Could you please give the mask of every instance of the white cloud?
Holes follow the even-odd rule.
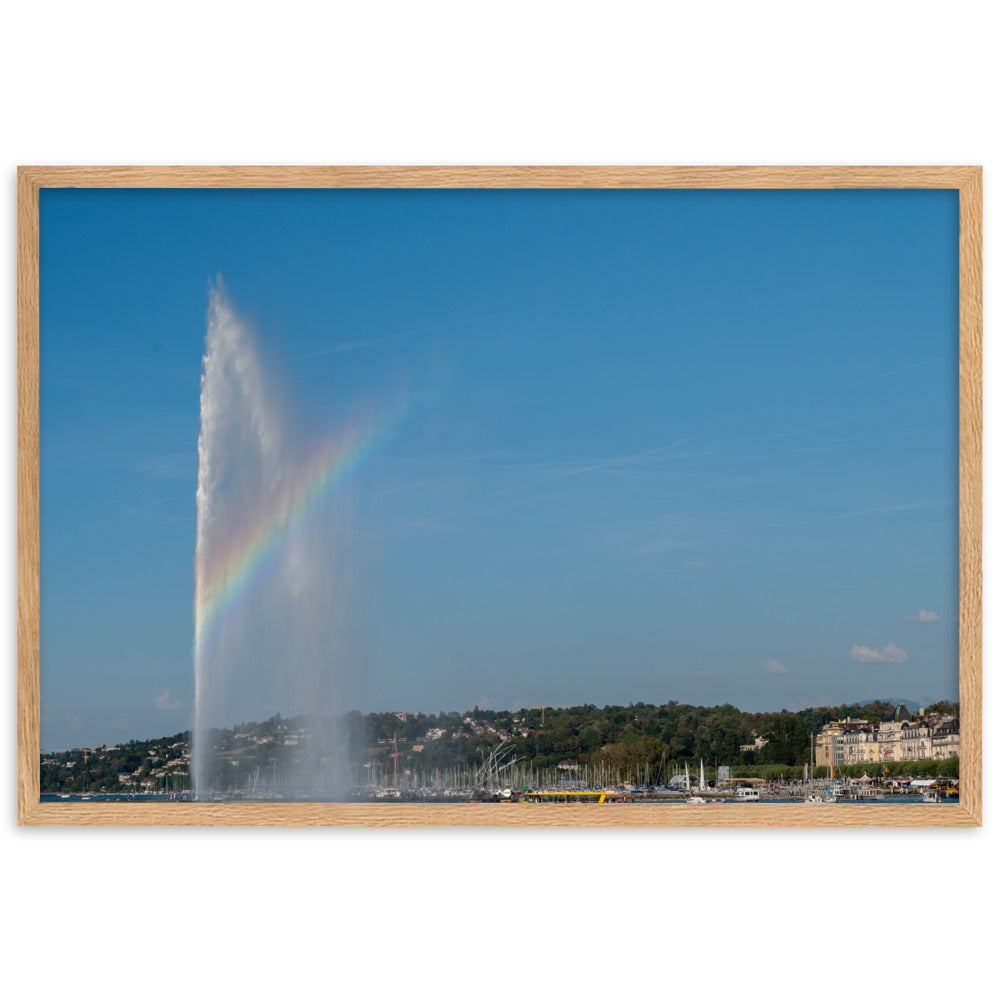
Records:
[[[875,662],[880,663],[900,663],[908,660],[908,654],[890,641],[881,651],[855,643],[851,651],[853,659],[858,662],[865,663]]]
[[[181,701],[171,701],[170,693],[168,689],[164,688],[162,692],[154,698],[155,703],[157,707],[162,710],[174,710],[182,708]]]
[[[932,623],[940,621],[940,617],[936,612],[924,610],[919,610],[916,615],[910,615],[904,616],[907,621],[922,623]]]
[[[785,674],[789,672],[787,667],[775,659],[770,659],[764,664],[764,668],[769,672],[773,674]]]

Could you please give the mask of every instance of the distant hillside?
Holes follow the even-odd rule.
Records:
[[[810,759],[812,737],[828,722],[849,716],[877,721],[902,701],[914,713],[921,707],[911,700],[889,699],[787,712],[747,713],[730,704],[711,707],[685,705],[674,701],[658,706],[644,703],[599,707],[592,705],[497,711],[476,708],[466,713],[349,713],[337,719],[274,718],[210,732],[214,769],[208,778],[213,788],[243,788],[256,782],[261,774],[295,773],[305,761],[323,758],[347,768],[350,784],[359,785],[378,773],[419,777],[450,772],[474,773],[501,743],[524,767],[572,770],[582,765],[622,774],[664,776],[672,766],[704,760],[705,765],[800,767]],[[41,755],[41,788],[43,792],[93,792],[178,791],[189,787],[190,733],[154,740]],[[953,714],[959,706],[941,701],[936,710]]]

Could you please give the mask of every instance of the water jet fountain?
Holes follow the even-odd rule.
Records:
[[[346,766],[332,721],[342,709],[347,656],[343,640],[350,596],[347,562],[347,507],[338,488],[373,440],[373,424],[361,421],[324,437],[309,435],[295,418],[272,368],[264,364],[254,332],[232,307],[221,282],[210,293],[201,385],[195,569],[195,704],[192,745],[193,787],[198,800],[230,795],[328,800],[343,796]],[[283,748],[254,742],[237,752],[216,746],[217,728],[243,720],[261,720],[276,713],[308,716],[293,736],[279,726],[273,737]]]

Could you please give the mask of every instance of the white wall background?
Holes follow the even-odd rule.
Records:
[[[710,3],[528,3],[210,4],[184,1],[171,4],[22,2],[2,18],[3,197],[1,204],[5,341],[0,436],[4,452],[1,626],[3,630],[2,902],[5,981],[17,996],[253,996],[265,994],[488,995],[654,991],[658,994],[831,997],[912,975],[911,989],[988,992],[995,977],[997,871],[996,744],[986,735],[986,824],[982,831],[423,832],[261,831],[148,832],[19,830],[15,810],[15,165],[21,163],[978,163],[986,165],[986,384],[999,380],[989,324],[997,286],[991,237],[996,231],[997,79],[989,3]],[[995,719],[995,619],[1000,606],[990,571],[998,564],[993,497],[1000,472],[995,413],[986,396],[986,716]]]

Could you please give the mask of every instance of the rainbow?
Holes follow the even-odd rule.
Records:
[[[314,448],[294,474],[289,476],[278,492],[255,510],[225,548],[212,555],[204,579],[196,581],[195,631],[195,658],[200,659],[210,650],[228,622],[237,617],[249,597],[280,563],[290,546],[303,535],[323,502],[386,437],[402,412],[402,406],[380,424],[359,422]]]

